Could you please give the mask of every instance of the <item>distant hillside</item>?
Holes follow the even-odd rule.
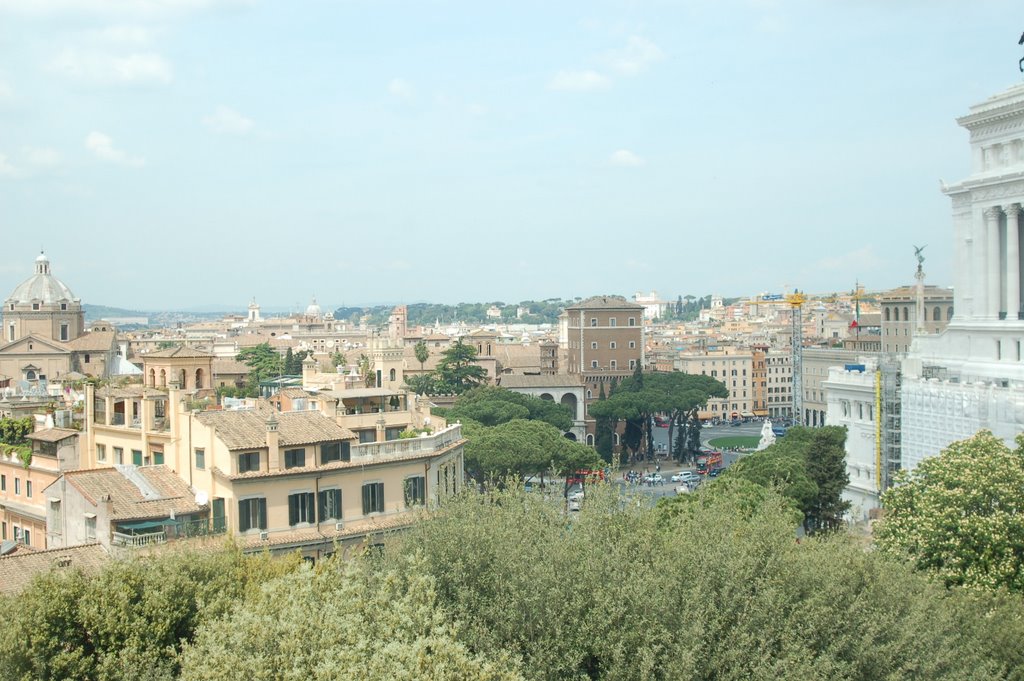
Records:
[[[85,303],[83,306],[86,318],[90,320],[104,319],[110,317],[147,317],[152,316],[153,312],[140,311]]]

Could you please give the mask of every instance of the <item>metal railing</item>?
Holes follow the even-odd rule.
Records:
[[[135,548],[146,546],[150,544],[159,544],[166,543],[167,537],[164,531],[141,534],[128,534],[117,532],[113,532],[113,544],[116,546]]]

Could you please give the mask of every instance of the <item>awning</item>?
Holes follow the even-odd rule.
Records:
[[[768,414],[767,410],[754,410],[753,414],[760,417],[764,417],[768,416]]]
[[[754,414],[750,412],[742,412],[742,417],[746,418],[750,418],[754,416]]]
[[[121,523],[117,523],[117,527],[118,531],[122,531],[127,530],[132,531],[150,529],[161,528],[167,524],[174,524],[174,521],[167,519],[162,519],[160,520],[149,520]]]

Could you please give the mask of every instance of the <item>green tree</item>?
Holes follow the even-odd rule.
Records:
[[[363,382],[364,386],[368,388],[376,386],[376,377],[372,368],[372,362],[368,355],[364,353],[360,355],[357,366],[357,370]]]
[[[431,373],[416,375],[405,375],[404,380],[406,388],[420,395],[437,394],[435,376]]]
[[[463,431],[467,439],[464,455],[467,473],[480,483],[510,475],[518,478],[541,475],[549,471],[562,474],[575,470],[596,468],[601,465],[601,461],[592,448],[564,437],[558,429],[543,421],[516,419],[492,427],[470,426]]]
[[[460,394],[470,389],[484,384],[487,379],[487,374],[484,368],[474,363],[477,356],[476,350],[459,338],[456,342],[442,352],[442,356],[436,370],[436,388],[441,392],[449,394]]]
[[[947,584],[987,589],[1005,588],[1024,593],[1024,436],[1018,434],[1015,448],[1011,449],[988,431],[981,431],[970,439],[954,442],[937,455],[923,460],[912,471],[900,471],[895,485],[885,492],[881,500],[886,513],[875,534],[877,545],[888,554],[909,557],[918,568],[935,574]]]
[[[614,436],[615,422],[613,418],[609,416],[603,416],[596,418],[595,429],[595,446],[596,450],[603,460],[608,463],[613,463],[614,443]],[[601,381],[599,389],[598,402],[603,402],[607,399],[604,390],[604,383]]]
[[[285,355],[283,372],[287,375],[293,375],[296,373],[295,368],[295,360],[292,348],[288,347]]]
[[[429,349],[425,341],[421,339],[414,345],[414,353],[415,357],[421,366],[421,372],[423,372],[425,363],[429,358]]]
[[[113,562],[98,574],[86,576],[72,568],[52,572],[38,578],[19,596],[0,599],[0,618],[4,623],[4,636],[0,638],[0,680],[39,679],[131,680],[140,678],[173,679],[177,674],[181,645],[192,639],[201,620],[218,617],[260,584],[297,567],[298,557],[279,561],[266,556],[245,556],[239,551],[231,549],[215,552],[186,552],[166,554],[157,559],[141,557]]]
[[[446,415],[446,419],[472,419],[486,426],[493,426],[515,419],[537,420],[546,422],[562,431],[569,431],[573,424],[572,413],[568,406],[499,387],[485,386],[471,389],[461,394]]]
[[[267,343],[263,343],[258,345],[245,348],[236,355],[236,360],[245,364],[250,367],[248,380],[251,386],[258,386],[260,382],[282,375],[284,363],[280,354]]]
[[[339,350],[336,350],[330,354],[331,364],[335,367],[344,367],[347,363],[346,355]]]
[[[644,504],[629,503],[611,486],[589,485],[580,511],[567,518],[562,501],[513,489],[459,498],[442,507],[433,520],[415,526],[382,559],[389,563],[411,554],[422,556],[425,570],[435,581],[438,605],[462,624],[460,642],[487,658],[511,649],[523,657],[522,674],[529,679],[688,679],[802,681],[809,679],[872,681],[879,679],[962,680],[1019,678],[1019,645],[1005,651],[979,638],[995,631],[982,604],[951,593],[841,533],[795,542],[793,508],[773,493],[744,486],[746,494],[696,494],[693,507],[670,518]],[[1009,625],[1011,639],[1023,631],[1017,615]]]
[[[269,583],[222,618],[206,622],[199,631],[195,644],[184,649],[181,681],[227,681],[241,678],[327,681],[337,679],[363,679],[370,681],[409,679],[512,681],[521,678],[511,655],[502,652],[490,657],[472,652],[459,639],[459,628],[438,605],[434,580],[421,567],[422,560],[409,555],[379,574],[374,574],[368,561],[331,559],[314,569],[303,567]]]

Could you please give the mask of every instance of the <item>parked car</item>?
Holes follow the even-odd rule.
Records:
[[[701,476],[691,471],[683,471],[678,474],[678,479],[673,481],[688,484],[698,484],[701,480]]]
[[[740,419],[733,419],[730,425],[733,427],[737,427],[741,425],[742,425],[743,421]]]
[[[719,476],[725,469],[724,467],[717,467],[719,468],[714,468],[710,470],[709,474],[709,478],[715,478]]]

